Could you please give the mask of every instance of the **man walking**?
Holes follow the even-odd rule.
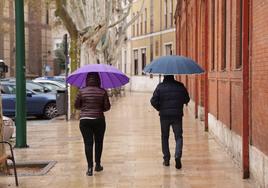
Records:
[[[175,80],[173,75],[165,75],[163,82],[158,85],[154,92],[150,102],[155,109],[159,112],[161,128],[162,151],[164,160],[163,165],[165,166],[169,166],[170,157],[169,142],[169,136],[170,126],[172,126],[176,142],[175,155],[176,168],[179,169],[182,167],[181,162],[183,142],[183,135],[182,137],[183,131],[182,124],[183,110],[183,106],[189,102],[190,98],[187,90],[182,83]]]

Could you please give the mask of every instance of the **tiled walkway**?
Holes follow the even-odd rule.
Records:
[[[27,149],[15,149],[17,161],[45,161],[54,160],[58,162],[46,175],[42,176],[19,177],[20,188],[82,188],[86,187],[103,188],[196,188],[210,188],[214,187],[231,188],[251,188],[255,187],[251,181],[242,179],[241,172],[239,168],[235,166],[231,159],[220,146],[209,134],[204,132],[201,124],[190,115],[187,108],[185,109],[184,128],[184,150],[182,162],[183,168],[177,171],[174,166],[174,159],[172,159],[170,168],[162,166],[162,158],[160,136],[160,128],[158,115],[156,111],[150,106],[149,101],[151,94],[137,93],[132,93],[113,102],[112,110],[106,114],[106,119],[107,125],[102,162],[104,167],[104,171],[100,173],[95,173],[93,177],[88,177],[85,175],[86,169],[86,164],[82,139],[78,127],[79,121],[72,121],[67,123],[63,120],[54,120],[43,123],[32,122],[28,124],[28,143],[31,147]],[[0,188],[15,187],[14,177],[0,177]],[[173,134],[171,131],[170,142],[170,147],[173,154],[174,148]]]

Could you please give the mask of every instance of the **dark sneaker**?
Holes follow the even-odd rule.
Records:
[[[88,168],[88,171],[86,173],[87,176],[92,176],[93,174],[93,169],[92,168]]]
[[[103,171],[103,167],[100,165],[96,165],[95,167],[95,171],[97,171],[98,172]]]
[[[181,159],[180,158],[176,158],[175,161],[176,163],[175,168],[177,169],[181,169],[182,168]]]
[[[165,160],[163,162],[164,167],[165,166],[169,166],[170,165],[169,161]]]

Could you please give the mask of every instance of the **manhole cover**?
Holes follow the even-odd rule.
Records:
[[[49,172],[50,169],[54,167],[57,162],[55,161],[38,161],[36,162],[16,162],[16,167],[18,176],[40,176],[44,175]],[[9,163],[9,167],[11,175],[14,175],[13,164]]]

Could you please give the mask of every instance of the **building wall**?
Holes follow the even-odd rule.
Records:
[[[252,64],[251,71],[252,99],[252,110],[251,108],[252,116],[252,141],[254,145],[268,155],[268,109],[268,100],[266,100],[268,97],[268,89],[267,85],[268,75],[268,30],[267,19],[268,14],[267,10],[268,6],[268,2],[263,0],[256,0],[252,2],[252,34],[251,38],[252,42]]]
[[[224,144],[234,159],[241,165],[242,157],[243,102],[243,81],[242,50],[242,29],[241,25],[242,15],[242,0],[236,0],[232,1],[224,0],[217,1],[211,0],[208,1],[208,36],[205,35],[205,1],[197,0],[187,0],[183,1],[178,1],[176,15],[176,40],[177,54],[185,55],[194,59],[203,67],[205,63],[205,44],[207,36],[208,48],[208,85],[209,95],[208,99],[209,121],[209,132]],[[251,177],[255,178],[259,183],[261,187],[268,187],[268,126],[267,128],[268,120],[267,102],[268,94],[266,85],[267,79],[268,61],[268,37],[267,14],[268,2],[264,0],[252,0],[250,3],[250,36],[249,40],[250,72],[250,151],[250,169]],[[204,99],[204,78],[200,75],[197,80],[191,76],[182,76],[177,78],[184,82],[188,89],[191,97],[193,101],[199,101],[198,105],[202,107]],[[196,80],[198,83],[198,90],[196,90]],[[198,99],[195,97],[197,92]],[[194,33],[198,33],[197,37]]]
[[[241,118],[236,118],[242,116],[241,110],[242,104],[242,71],[241,67],[235,67],[236,61],[241,60],[240,55],[240,47],[241,37],[237,35],[237,32],[240,28],[240,14],[237,9],[241,10],[235,1],[226,1],[226,10],[224,7],[224,1],[209,1],[209,24],[208,48],[209,66],[208,74],[209,96],[209,113],[213,114],[216,118],[224,123],[229,129],[234,130],[237,134],[241,135],[241,130],[238,126],[242,123]],[[177,35],[179,45],[176,53],[190,57],[195,60],[204,68],[205,64],[205,6],[204,1],[200,1],[188,0],[188,4],[184,3],[187,1],[181,1],[181,17],[176,20],[179,27]],[[198,105],[203,106],[204,100],[204,77],[199,75],[197,81],[195,76],[181,76],[181,79],[187,87],[193,100],[198,100],[199,101]],[[232,44],[232,40],[236,42],[236,44]],[[196,81],[198,86],[196,91]],[[233,25],[231,28],[231,22]]]
[[[49,21],[46,16],[47,12],[47,8],[45,0],[40,1],[30,1],[30,6],[27,2],[24,7],[25,27],[25,55],[26,73],[26,77],[35,77],[43,75],[44,73],[43,69],[44,65],[51,65],[54,63],[50,60],[52,59],[51,52],[51,35],[50,30],[51,30]],[[1,26],[0,30],[2,31],[4,27],[4,32],[0,32],[0,59],[4,59],[5,63],[9,66],[9,71],[6,75],[6,77],[14,77],[15,75],[15,32],[14,1],[8,0],[2,0],[0,3],[0,16]],[[53,75],[53,70],[49,73]]]
[[[150,63],[154,59],[163,55],[166,55],[167,51],[173,54],[175,53],[175,33],[174,14],[176,6],[176,0],[165,0],[161,1],[157,0],[145,0],[144,7],[142,12],[140,16],[130,28],[131,34],[130,38],[131,48],[131,77],[138,77],[131,80],[133,86],[132,90],[139,91],[145,90],[143,91],[153,90],[155,86],[153,79],[150,81],[144,83],[149,85],[144,87],[144,84],[141,84],[141,78],[146,76],[142,72],[143,68],[142,63],[142,53],[143,49],[146,49],[146,65]],[[142,1],[136,1],[133,6],[131,12],[132,17],[136,15],[138,11],[140,11]],[[139,60],[138,61],[138,74],[135,73],[135,59]],[[134,54],[138,52],[138,56]]]

